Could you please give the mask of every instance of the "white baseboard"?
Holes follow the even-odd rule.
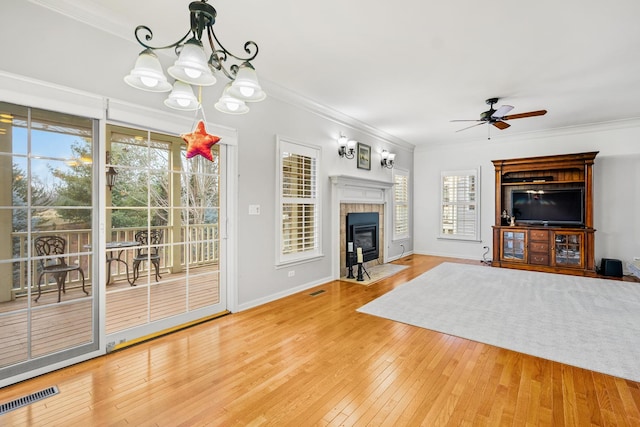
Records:
[[[387,261],[390,262],[395,261],[414,254],[414,251],[408,251],[403,254],[392,257],[387,258]]]
[[[240,304],[238,304],[237,309],[238,312],[242,311],[262,305],[288,296],[301,292],[314,287],[334,280],[330,277],[326,277],[316,281],[308,283],[280,292],[261,298],[250,301]]]
[[[481,260],[482,256],[478,257],[478,256],[465,255],[455,254],[444,253],[422,252],[418,251],[414,253],[420,255],[433,256],[440,257],[455,258],[471,260]],[[487,255],[492,256],[492,252]]]

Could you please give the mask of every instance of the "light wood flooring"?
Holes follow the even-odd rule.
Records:
[[[356,312],[357,308],[444,261],[455,260],[412,255],[397,262],[411,267],[371,286],[334,281],[256,308],[226,316],[0,390],[0,403],[57,384],[61,393],[0,417],[0,425],[201,426],[379,426],[494,426],[640,426],[640,384]]]

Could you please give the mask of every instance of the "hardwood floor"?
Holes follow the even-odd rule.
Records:
[[[57,384],[61,393],[1,416],[0,425],[25,425],[266,426],[353,425],[362,426],[515,425],[573,426],[640,425],[640,384],[356,312],[357,308],[444,261],[456,260],[414,255],[397,262],[411,267],[371,286],[335,281],[259,307],[227,316],[0,390],[0,403]]]

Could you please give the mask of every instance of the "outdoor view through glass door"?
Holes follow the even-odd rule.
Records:
[[[116,339],[107,338],[109,345],[116,345],[129,339],[179,324],[182,314],[200,311],[209,313],[223,311],[226,307],[221,297],[219,228],[220,210],[220,148],[217,144],[212,148],[213,163],[199,156],[186,159],[186,147],[181,138],[140,130],[110,125],[106,128],[110,165],[117,171],[116,183],[107,195],[106,229],[107,233],[106,333]]]
[[[92,255],[86,245],[90,242],[95,211],[93,204],[93,155],[96,123],[91,119],[0,102],[0,230],[0,369],[0,379],[93,351],[98,348],[95,303],[95,283],[92,279]]]
[[[106,344],[107,350],[113,345],[226,311],[226,293],[220,268],[220,232],[221,154],[225,149],[217,145],[212,148],[213,162],[200,157],[186,159],[186,146],[179,137],[107,124],[105,139],[109,162],[116,172],[116,181],[112,188],[101,185],[105,177],[95,178],[106,169],[96,164],[99,122],[93,119],[0,102],[0,242],[0,380],[100,351]],[[106,314],[100,313],[98,301],[105,295]],[[101,327],[106,331],[107,342],[99,343],[98,338]],[[105,211],[96,208],[104,191]],[[103,242],[100,226],[105,225]],[[105,243],[106,253],[99,247]]]

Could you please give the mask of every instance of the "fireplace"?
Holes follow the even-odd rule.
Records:
[[[392,206],[393,194],[393,182],[389,182],[371,179],[341,175],[335,175],[330,177],[332,183],[331,190],[331,222],[332,226],[331,237],[331,247],[337,251],[336,256],[332,256],[332,278],[338,279],[347,275],[348,241],[350,229],[347,225],[347,215],[354,213],[378,213],[378,223],[375,243],[378,251],[378,259],[369,261],[369,267],[374,263],[384,263],[386,246],[389,236],[385,231],[385,225],[389,216],[388,208]]]
[[[363,262],[375,260],[379,257],[379,214],[376,212],[368,212],[364,213],[351,213],[347,214],[346,223],[346,244],[349,249],[351,242],[354,250],[350,253],[347,249],[346,260],[348,266],[349,263],[349,255],[353,256],[352,263],[355,259],[356,248],[361,247],[363,254]]]

